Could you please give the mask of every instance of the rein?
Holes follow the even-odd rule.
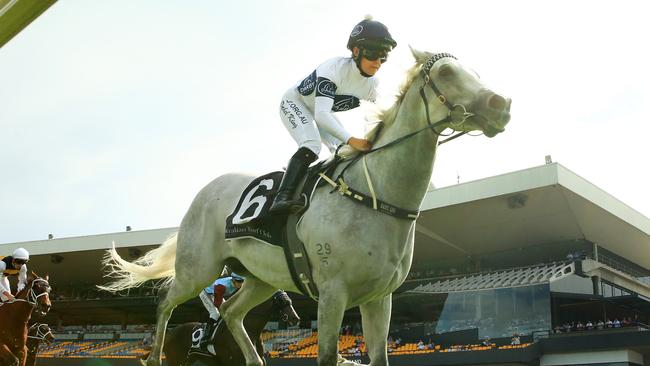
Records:
[[[334,181],[322,172],[318,174],[329,184],[334,187],[330,194],[337,190],[343,195],[353,199],[375,210],[395,217],[415,220],[419,215],[419,210],[411,210],[403,209],[377,199],[373,189],[365,162],[366,156],[370,154],[396,145],[424,131],[429,130],[437,136],[452,136],[439,142],[439,145],[455,139],[468,132],[460,132],[454,135],[444,135],[440,132],[436,131],[436,127],[446,124],[458,127],[475,114],[467,112],[466,106],[459,104],[452,104],[440,91],[435,82],[429,75],[432,66],[439,60],[443,58],[457,58],[447,53],[438,53],[429,58],[421,69],[425,83],[419,89],[419,93],[424,103],[427,126],[407,134],[379,147],[362,152],[355,157],[342,170]],[[344,181],[344,175],[345,171],[363,158],[364,160],[364,167],[366,178],[372,197],[351,188]],[[436,122],[431,122],[427,97],[424,90],[427,85],[431,86],[437,98],[448,110],[447,116]]]

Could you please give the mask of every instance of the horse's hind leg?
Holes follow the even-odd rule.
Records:
[[[392,293],[382,299],[371,302],[360,306],[360,310],[362,318],[363,334],[366,342],[368,354],[371,361],[369,365],[376,366],[388,366],[387,349],[387,339],[389,330],[389,326],[391,314],[392,300]]]
[[[147,361],[147,366],[160,366],[162,350],[168,321],[176,306],[194,297],[220,274],[224,267],[223,262],[218,256],[218,251],[215,247],[219,233],[215,231],[210,231],[211,226],[200,225],[201,221],[197,221],[198,225],[184,221],[179,232],[175,268],[175,277],[163,299],[158,306],[156,335],[152,346],[151,353]]]
[[[161,366],[161,355],[164,342],[167,325],[173,311],[177,305],[182,303],[193,296],[192,292],[185,287],[180,285],[175,281],[174,281],[158,306],[157,313],[156,331],[150,354],[146,361],[147,366]]]
[[[243,321],[246,314],[253,308],[269,298],[277,289],[276,289],[254,277],[248,276],[244,282],[241,289],[232,297],[221,306],[221,314],[238,346],[241,349],[246,361],[246,366],[262,366],[263,362],[252,343],[243,325]]]

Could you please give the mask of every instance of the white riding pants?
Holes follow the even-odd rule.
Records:
[[[325,144],[332,154],[341,142],[341,141],[327,132],[319,128],[314,119],[313,114],[301,100],[295,89],[290,89],[284,95],[280,104],[280,117],[285,127],[300,147],[305,147],[309,149],[317,155],[321,152],[321,144]]]
[[[11,292],[10,288],[11,289],[9,281],[7,276],[2,276],[1,283],[2,281],[2,285],[1,287],[2,291],[6,291]],[[7,301],[8,299],[5,295],[0,292],[0,299],[3,301]]]
[[[204,306],[209,313],[211,318],[216,321],[219,319],[220,315],[218,310],[214,305],[213,299],[211,295],[208,295],[205,291],[201,291],[200,295],[199,296]]]

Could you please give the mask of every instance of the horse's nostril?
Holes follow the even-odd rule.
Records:
[[[493,94],[488,100],[488,106],[493,109],[502,110],[506,109],[508,103],[505,98],[504,98],[497,94]]]

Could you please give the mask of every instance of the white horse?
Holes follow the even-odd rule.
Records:
[[[339,363],[337,343],[344,310],[360,306],[364,335],[372,366],[388,365],[387,342],[391,312],[392,293],[405,279],[412,263],[415,228],[415,219],[397,218],[361,205],[339,194],[330,194],[331,186],[316,189],[311,202],[297,229],[299,238],[304,242],[318,290],[318,366],[330,366]],[[279,288],[297,292],[282,249],[253,239],[224,240],[225,218],[232,213],[243,190],[255,177],[247,175],[227,174],[215,179],[198,193],[183,219],[178,233],[134,263],[125,262],[114,250],[109,251],[105,262],[116,280],[103,288],[115,291],[137,286],[148,280],[166,278],[167,293],[161,296],[158,308],[156,337],[146,365],[159,366],[167,321],[176,306],[197,295],[227,265],[247,276],[240,291],[222,306],[221,314],[245,356],[247,366],[261,366],[262,362],[243,328],[242,321],[248,311],[268,298]],[[458,131],[480,131],[490,138],[503,130],[510,118],[510,100],[486,89],[477,77],[449,54],[434,54],[412,50],[417,63],[408,73],[395,105],[381,114],[384,126],[373,141],[377,151],[365,155],[363,163],[354,164],[346,170],[345,181],[351,187],[403,209],[417,211],[425,195],[431,177],[439,133],[448,128]]]

